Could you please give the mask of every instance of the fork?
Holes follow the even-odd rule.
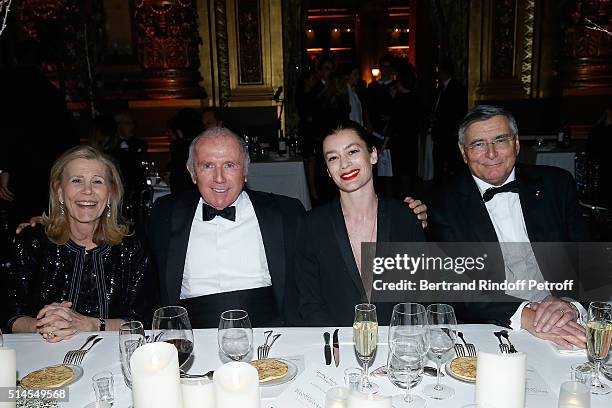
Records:
[[[458,334],[459,338],[461,339],[464,344],[467,351],[468,356],[472,357],[476,357],[477,354],[476,351],[475,345],[471,343],[467,343],[464,338],[463,333],[459,331]]]
[[[498,338],[500,351],[503,353],[508,353],[510,352],[509,347],[508,345],[504,343],[501,339],[501,332],[494,332],[494,335]]]
[[[80,365],[86,353],[90,351],[97,343],[103,340],[103,338],[101,337],[97,337],[93,342],[87,349],[80,350],[75,353],[74,361],[70,364],[79,365]]]
[[[465,355],[465,350],[462,344],[455,344],[454,347],[455,352],[458,358],[459,357],[464,357]]]
[[[72,362],[75,358],[75,354],[76,355],[86,347],[90,342],[98,337],[98,336],[99,335],[96,334],[88,336],[84,344],[77,350],[71,350],[67,352],[64,358],[63,363],[64,364],[72,364]]]
[[[258,346],[257,351],[258,359],[260,359],[264,358],[263,355],[265,349],[266,349],[268,341],[273,332],[272,330],[267,330],[269,331],[264,331],[264,344]]]
[[[517,351],[511,342],[509,338],[509,334],[507,330],[503,330],[499,333],[505,338],[509,345],[509,349],[510,353],[517,353]]]
[[[264,359],[267,358],[270,351],[272,347],[275,342],[281,335],[282,334],[277,334],[273,336],[272,339],[271,343],[269,345],[265,344],[262,351],[262,357],[260,357]]]

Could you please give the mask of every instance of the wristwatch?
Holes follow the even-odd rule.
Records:
[[[106,322],[104,318],[100,317],[99,320],[99,331],[105,331],[106,327]]]

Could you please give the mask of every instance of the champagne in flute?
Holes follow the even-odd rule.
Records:
[[[354,332],[355,348],[360,359],[369,361],[372,358],[377,347],[378,333],[378,323],[370,321],[362,321],[358,322],[355,322],[353,326]]]
[[[592,302],[589,306],[586,331],[587,337],[587,347],[588,355],[595,361],[595,374],[592,381],[591,393],[597,395],[602,395],[610,393],[611,389],[608,385],[601,382],[599,375],[602,362],[608,355],[612,338],[612,304],[604,302]]]
[[[378,325],[376,311],[376,306],[368,303],[355,305],[355,315],[353,327],[354,342],[357,354],[364,367],[364,373],[360,387],[360,392],[368,394],[373,394],[378,392],[378,386],[369,381],[369,363],[376,351],[378,336]]]

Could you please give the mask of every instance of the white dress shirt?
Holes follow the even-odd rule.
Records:
[[[203,199],[200,200],[192,222],[185,262],[180,298],[183,299],[225,292],[271,286],[272,282],[268,267],[263,240],[257,218],[251,200],[246,192],[242,192],[232,205],[236,207],[236,218],[234,222],[218,216],[208,222],[203,220],[202,209]]]

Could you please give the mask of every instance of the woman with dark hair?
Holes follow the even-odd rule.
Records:
[[[79,146],[65,152],[53,165],[50,176],[49,214],[43,217],[42,225],[26,229],[17,236],[15,242],[15,258],[9,273],[8,301],[11,306],[11,316],[4,325],[7,332],[38,332],[50,343],[70,338],[76,333],[84,331],[117,330],[122,323],[129,320],[149,321],[150,315],[150,294],[156,292],[150,287],[151,281],[148,271],[148,255],[139,238],[129,234],[126,226],[121,224],[120,212],[123,189],[118,170],[110,158],[90,146]]]
[[[349,121],[327,135],[323,141],[323,155],[328,174],[339,190],[339,197],[327,204],[316,208],[306,214],[298,227],[298,246],[296,252],[296,281],[300,296],[300,310],[306,324],[317,326],[352,326],[355,304],[370,301],[372,279],[361,267],[361,244],[365,242],[408,242],[425,240],[422,229],[416,217],[405,204],[398,200],[375,195],[372,169],[377,160],[377,151],[368,140],[368,134],[361,125]],[[380,324],[388,324],[392,306],[380,304],[378,316]]]

